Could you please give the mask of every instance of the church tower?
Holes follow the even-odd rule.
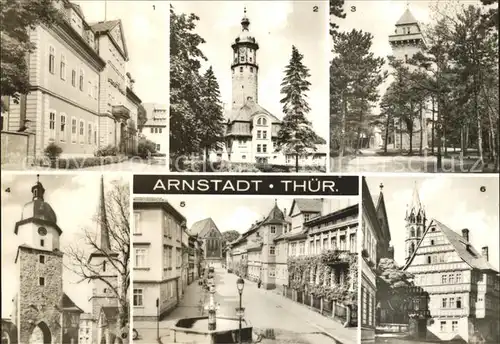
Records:
[[[406,62],[414,56],[417,53],[421,51],[424,44],[423,36],[418,22],[412,13],[408,7],[395,25],[395,34],[389,36],[389,42],[392,48],[394,57],[399,60]]]
[[[12,317],[17,327],[19,343],[46,343],[57,344],[61,343],[63,285],[62,277],[63,271],[63,255],[60,249],[60,238],[62,231],[57,224],[57,217],[51,206],[44,199],[45,190],[37,175],[37,183],[31,188],[32,200],[24,205],[20,222],[16,222],[14,232],[19,238],[19,244],[15,262],[19,281],[19,292],[14,299],[14,304]]]
[[[118,257],[118,253],[114,252],[111,247],[111,243],[109,233],[109,223],[107,218],[103,177],[101,175],[100,188],[100,197],[98,215],[97,242],[97,248],[90,254],[89,261],[95,274],[101,276],[92,280],[93,286],[92,291],[92,295],[89,300],[92,305],[93,325],[92,332],[93,344],[101,341],[97,338],[102,338],[102,334],[99,331],[98,321],[102,308],[116,308],[118,305],[118,300],[115,293],[107,283],[111,284],[114,288],[118,288],[118,273],[113,265]],[[104,278],[108,283],[103,280]]]
[[[257,52],[259,47],[255,39],[249,31],[250,21],[246,14],[246,7],[241,22],[241,32],[232,45],[233,53],[233,61],[231,65],[232,73],[232,109],[239,109],[245,104],[248,98],[252,98],[257,104],[258,100],[258,75]]]
[[[427,220],[424,207],[421,203],[419,196],[416,181],[415,183],[411,202],[406,212],[405,220],[406,224],[405,257],[407,261],[411,256],[415,250],[424,233]]]

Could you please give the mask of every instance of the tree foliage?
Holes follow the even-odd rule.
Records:
[[[339,27],[337,23],[335,23],[335,18],[339,18],[342,19],[346,17],[346,15],[344,11],[344,5],[345,1],[343,0],[330,0],[330,33],[332,36],[335,35]]]
[[[309,151],[317,151],[316,145],[325,141],[315,133],[310,122],[306,117],[310,110],[307,98],[307,93],[311,84],[307,79],[311,76],[309,70],[302,62],[303,56],[294,45],[292,47],[292,54],[289,63],[285,68],[285,75],[281,84],[281,93],[283,97],[280,101],[283,105],[283,113],[285,114],[278,135],[276,143],[276,151],[282,151],[287,154],[292,154],[296,156],[296,170],[298,173],[298,157]]]
[[[128,294],[130,283],[130,224],[129,219],[130,209],[129,196],[130,192],[128,183],[121,181],[112,181],[112,188],[106,195],[105,199],[106,221],[101,218],[99,212],[96,215],[96,223],[107,229],[110,237],[111,251],[101,248],[98,234],[95,230],[83,229],[82,234],[83,245],[76,243],[72,244],[66,249],[65,253],[69,260],[68,268],[81,278],[81,282],[90,282],[98,280],[104,283],[116,299],[119,312],[119,324],[120,330],[129,324],[129,301]],[[118,280],[116,284],[107,276],[102,273],[102,265],[99,260],[89,260],[89,252],[93,252],[103,257],[110,267],[117,272]]]
[[[413,280],[414,276],[408,272],[404,271],[397,265],[393,259],[385,258],[381,258],[376,269],[377,277],[377,300],[380,302],[386,302],[394,309],[401,312],[405,307],[407,300],[408,292],[408,288],[414,286]]]
[[[143,105],[144,104],[140,104],[137,110],[137,117],[138,125],[138,129],[142,129],[142,127],[146,124],[147,120],[147,113]]]
[[[0,31],[1,41],[0,58],[1,62],[0,77],[0,96],[10,96],[14,101],[18,101],[20,94],[27,94],[30,90],[30,85],[28,72],[27,55],[35,51],[36,47],[34,43],[30,41],[30,31],[34,29],[41,24],[49,26],[56,24],[62,18],[58,10],[55,8],[52,0],[32,0],[28,1],[8,0],[3,0],[0,9]]]
[[[222,233],[222,237],[225,242],[228,243],[232,242],[237,239],[240,235],[240,234],[238,231],[234,230],[230,230]]]

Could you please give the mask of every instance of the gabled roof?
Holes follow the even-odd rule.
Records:
[[[476,251],[469,241],[465,240],[466,239],[442,223],[432,218],[425,232],[412,255],[408,260],[402,270],[406,270],[414,258],[423,240],[430,229],[435,226],[443,233],[455,250],[460,258],[473,269],[486,270],[497,272],[495,268],[482,256]]]
[[[171,205],[167,200],[160,197],[135,197],[133,201],[133,209],[149,208],[148,207],[160,208],[164,210],[176,218],[182,224],[186,223],[186,218]]]
[[[280,210],[276,203],[272,209],[267,217],[264,221],[263,224],[281,224],[285,223],[284,216],[283,212]]]
[[[322,206],[322,200],[320,199],[294,199],[289,214],[291,215],[295,206],[297,206],[300,212],[303,213],[308,213],[312,212],[317,213],[321,212]]]
[[[417,24],[418,22],[415,18],[409,8],[407,8],[403,14],[397,22],[396,25],[400,25]]]
[[[220,235],[220,232],[212,218],[206,218],[206,219],[195,222],[191,227],[189,231],[190,236],[191,235],[198,235],[198,237],[202,238],[206,236],[206,235],[212,228],[217,230]]]
[[[103,21],[90,25],[95,34],[99,35],[102,34],[107,34],[110,39],[118,50],[123,56],[126,61],[128,61],[128,52],[123,28],[121,20],[117,19],[118,20]],[[123,49],[122,48],[110,33],[116,26],[119,26],[121,38]]]
[[[105,320],[109,323],[111,323],[115,322],[118,318],[119,311],[118,307],[114,306],[106,306],[101,308],[100,317],[104,316]]]
[[[376,212],[379,218],[382,217],[384,221],[384,225],[381,225],[382,232],[385,234],[385,238],[389,243],[391,239],[391,237],[387,213],[385,203],[384,195],[381,189],[379,196],[378,197],[376,208]]]
[[[264,114],[271,117],[273,120],[273,122],[280,123],[282,122],[275,116],[258,104],[253,100],[247,100],[241,108],[237,109],[233,109],[227,112],[225,116],[230,123],[236,121],[249,122],[253,120],[253,117],[259,114]]]
[[[62,306],[63,310],[68,311],[73,311],[81,313],[84,313],[83,310],[78,307],[70,298],[66,293],[63,293],[62,304]]]

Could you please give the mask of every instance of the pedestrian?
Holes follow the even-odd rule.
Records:
[[[260,289],[262,281],[261,283],[261,279],[259,279],[257,285],[258,283],[258,288]]]

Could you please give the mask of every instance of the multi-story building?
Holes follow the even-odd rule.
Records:
[[[201,247],[202,247],[204,255],[203,259],[206,264],[219,267],[222,266],[223,260],[223,253],[224,241],[221,233],[212,218],[207,218],[202,220],[201,220],[194,223],[189,230],[189,235],[194,236],[202,243]]]
[[[362,343],[375,342],[376,312],[376,305],[377,279],[375,269],[378,263],[381,258],[393,258],[393,249],[390,245],[391,238],[389,229],[382,184],[380,186],[380,192],[378,196],[372,196],[364,177],[362,180],[362,229],[361,233],[362,237],[361,282],[361,298],[360,303]],[[377,199],[376,206],[374,202],[373,199]]]
[[[423,288],[429,295],[429,309],[431,318],[427,323],[427,339],[452,340],[463,340],[469,343],[473,337],[493,342],[498,342],[500,330],[499,310],[500,306],[500,281],[498,272],[488,261],[488,246],[483,247],[480,254],[470,243],[470,229],[462,229],[461,235],[434,218],[427,223],[426,213],[418,197],[418,192],[415,187],[413,199],[406,216],[406,251],[409,255],[403,270],[413,273],[415,284]]]
[[[410,142],[413,149],[419,149],[421,144],[423,150],[429,147],[429,129],[428,120],[432,118],[433,105],[431,99],[427,99],[419,103],[412,104],[414,112],[419,114],[414,116],[410,122],[411,127],[404,121],[395,120],[395,129],[391,135],[389,144],[393,144],[394,148],[405,149],[410,149]],[[419,24],[408,7],[396,24],[394,34],[389,36],[389,42],[392,48],[394,58],[404,63],[404,65],[412,70],[418,68],[409,63],[412,57],[416,54],[422,51],[422,47],[425,46],[425,41]]]
[[[232,80],[232,99],[231,110],[225,114],[226,121],[225,136],[225,152],[221,154],[223,158],[227,157],[231,162],[246,163],[267,163],[295,165],[295,156],[286,157],[284,153],[276,152],[276,139],[281,126],[281,120],[258,103],[258,77],[259,67],[257,55],[259,45],[249,29],[250,21],[245,12],[241,22],[242,28],[240,33],[231,46],[233,53],[231,66]],[[300,158],[299,164],[317,165],[324,166],[326,162],[326,145],[316,152],[312,151]]]
[[[101,22],[91,25],[87,22],[81,8],[67,0],[52,2],[63,14],[63,20],[51,26],[39,25],[30,31],[30,41],[36,45],[35,51],[28,56],[30,93],[21,97],[19,105],[9,99],[8,113],[4,115],[4,130],[15,131],[30,123],[28,131],[35,134],[35,151],[39,156],[51,142],[61,147],[64,155],[83,156],[93,155],[97,149],[110,145],[117,147],[120,152],[127,153],[127,149],[136,150],[135,125],[136,121],[127,104],[131,101],[135,104],[141,101],[130,89],[127,93],[126,64],[128,56],[121,20]]]
[[[182,290],[181,278],[182,274],[182,241],[186,223],[185,217],[181,214],[169,203],[165,200],[160,198],[135,198],[133,206],[134,210],[134,223],[132,236],[134,267],[133,296],[134,320],[154,320],[159,316],[163,316],[177,306]],[[159,309],[156,306],[157,299],[159,303]],[[158,257],[162,257],[161,261]]]
[[[93,317],[91,313],[84,313],[80,315],[79,334],[78,344],[92,344],[92,337],[91,335],[92,331]]]
[[[156,147],[156,152],[162,154],[168,154],[169,141],[168,126],[169,122],[168,111],[168,107],[167,105],[151,103],[144,103],[143,106],[146,112],[147,120],[141,130],[142,135],[147,139],[155,143]]]

